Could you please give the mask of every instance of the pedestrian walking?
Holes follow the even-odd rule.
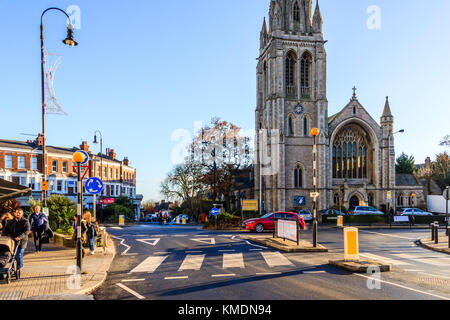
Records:
[[[31,229],[30,224],[28,220],[24,218],[24,213],[22,209],[17,209],[14,213],[14,219],[10,220],[2,230],[2,236],[6,236],[14,239],[19,247],[16,257],[17,263],[17,269],[19,272],[23,265],[23,255],[28,243],[28,236]]]
[[[159,225],[162,225],[162,214],[160,211],[158,214],[158,221]]]
[[[39,206],[35,206],[34,211],[31,215],[29,219],[29,221],[33,235],[36,252],[38,255],[42,250],[42,239],[45,232],[48,226],[48,220],[47,216],[43,213],[41,211],[41,207]]]
[[[95,252],[96,238],[98,234],[98,228],[95,219],[94,219],[89,211],[85,211],[84,218],[86,222],[86,232],[87,242],[89,246],[91,256],[95,254]]]

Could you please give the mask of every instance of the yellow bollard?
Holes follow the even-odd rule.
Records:
[[[184,217],[182,220],[182,224],[186,224],[186,219]]]
[[[341,216],[338,216],[337,223],[337,227],[343,227],[343,218],[345,217]]]
[[[125,217],[124,215],[120,215],[119,218],[119,226],[124,226],[125,224]]]
[[[344,260],[347,261],[359,261],[359,242],[358,229],[356,228],[345,228],[344,231]]]

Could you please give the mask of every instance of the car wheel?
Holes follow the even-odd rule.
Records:
[[[261,224],[257,224],[255,227],[255,231],[258,233],[262,233],[264,230],[264,226]]]

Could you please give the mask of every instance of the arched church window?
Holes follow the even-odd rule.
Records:
[[[300,23],[300,8],[298,2],[296,1],[293,8],[293,15],[294,23]]]
[[[299,165],[301,164],[297,164],[297,165],[294,171],[294,187],[297,188],[302,188],[303,186],[303,171],[301,166]]]
[[[287,54],[285,62],[285,78],[286,96],[289,98],[296,98],[297,93],[296,86],[295,76],[296,62],[297,59],[295,53],[291,51]]]
[[[311,72],[311,63],[312,59],[310,54],[307,52],[305,52],[302,57],[301,62],[301,73],[300,77],[301,81],[301,91],[302,97],[310,97],[311,93],[311,78],[310,80]]]
[[[306,136],[308,135],[308,120],[306,116],[303,119],[303,135]]]
[[[333,142],[333,177],[336,178],[361,179],[367,179],[368,165],[368,151],[367,147],[369,143],[366,133],[359,127],[353,125],[349,125],[339,132]]]
[[[404,204],[403,199],[403,195],[401,194],[400,193],[397,197],[397,206],[403,206]]]
[[[267,63],[265,60],[264,64],[263,71],[264,91],[264,100],[267,99],[268,95],[268,72]]]
[[[289,116],[288,121],[288,132],[289,136],[293,136],[294,135],[293,120],[292,116]]]

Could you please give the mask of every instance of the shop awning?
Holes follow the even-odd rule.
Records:
[[[32,195],[31,194],[32,189],[15,183],[14,183],[1,179],[0,180],[0,201],[13,199],[15,198]]]

